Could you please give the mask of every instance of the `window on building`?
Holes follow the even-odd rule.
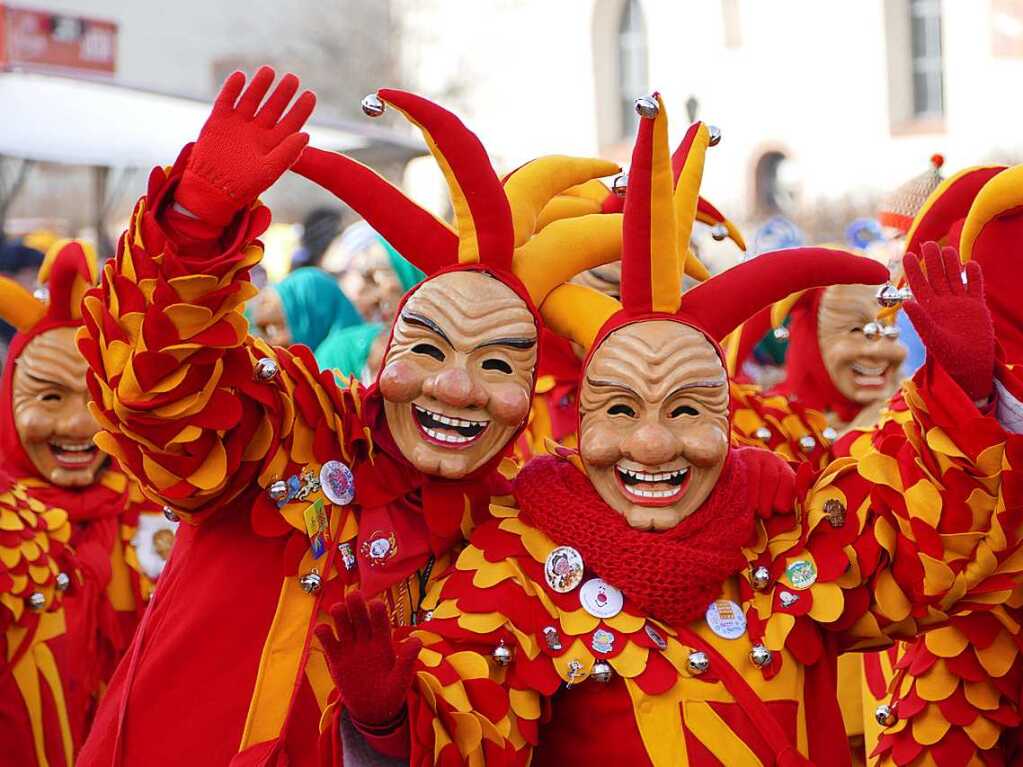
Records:
[[[618,28],[617,42],[618,46],[618,76],[621,138],[627,138],[634,134],[638,124],[638,117],[634,109],[634,100],[645,94],[648,84],[648,55],[645,25],[640,0],[626,0],[622,8]]]
[[[940,0],[909,0],[910,26],[913,118],[940,118],[943,114],[943,77]]]

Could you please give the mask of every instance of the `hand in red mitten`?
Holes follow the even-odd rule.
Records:
[[[734,449],[748,478],[748,490],[750,501],[757,515],[763,518],[769,517],[776,513],[792,512],[795,495],[795,474],[791,465],[775,453],[761,448],[745,447]]]
[[[333,606],[330,612],[337,629],[337,640],[327,625],[316,626],[316,635],[323,647],[330,673],[341,695],[342,701],[354,722],[367,728],[382,729],[393,723],[397,724],[405,704],[405,697],[412,684],[413,665],[422,643],[417,639],[411,638],[398,643],[393,640],[388,614],[384,603],[376,599],[368,605],[357,590]]]
[[[246,80],[242,72],[235,72],[226,80],[192,151],[175,195],[178,205],[204,222],[219,227],[225,226],[237,212],[249,206],[295,162],[308,142],[308,134],[300,132],[315,106],[315,95],[309,91],[302,92],[289,111],[285,111],[300,86],[296,75],[286,74],[269,97],[263,100],[275,77],[274,69],[264,66],[258,70],[243,93]]]
[[[922,245],[923,260],[927,273],[923,273],[920,258],[908,253],[904,260],[904,270],[913,294],[913,300],[906,302],[904,307],[929,354],[974,402],[986,402],[992,393],[995,361],[995,337],[990,311],[985,302],[981,267],[975,262],[967,262],[965,270],[967,283],[963,285],[958,254],[953,247],[940,248],[936,243],[928,242]]]

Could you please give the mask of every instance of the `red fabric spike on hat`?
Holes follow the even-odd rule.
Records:
[[[344,201],[369,223],[392,247],[425,273],[431,274],[458,261],[458,235],[447,226],[374,171],[364,165],[343,155],[308,146],[292,170],[329,191]]]
[[[453,193],[453,204],[459,225],[460,261],[474,261],[505,270],[510,269],[514,245],[514,237],[511,210],[500,181],[481,142],[453,113],[426,99],[405,91],[382,88],[378,93],[379,98],[401,110],[409,120],[421,128],[427,141],[443,160],[443,169],[450,185],[459,189],[464,202]],[[462,231],[466,223],[472,228],[471,232]],[[459,210],[462,205],[467,206],[467,211]]]

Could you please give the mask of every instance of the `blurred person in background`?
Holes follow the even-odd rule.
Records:
[[[308,214],[303,222],[303,226],[300,246],[292,256],[291,269],[296,270],[303,267],[312,266],[319,267],[324,254],[340,232],[342,227],[342,212],[335,208],[321,207],[313,210]]]
[[[12,279],[30,292],[35,290],[37,273],[45,252],[56,238],[51,232],[37,232],[20,239],[5,240],[0,246],[0,275]],[[15,333],[15,328],[0,318],[0,370],[5,360],[9,344]]]
[[[424,278],[424,273],[404,258],[365,221],[350,225],[324,256],[324,268],[340,275],[342,290],[355,304],[365,323],[332,335],[324,344],[324,358],[330,360],[329,366],[343,377],[354,376],[367,385],[376,379],[387,342],[386,330],[391,326],[401,297]]]
[[[98,392],[86,388],[86,362],[73,341],[83,322],[82,296],[98,277],[93,248],[79,241],[67,240],[52,244],[38,271],[36,294],[12,279],[0,278],[0,315],[16,329],[0,387],[0,469],[23,488],[38,512],[45,506],[66,510],[71,523],[70,545],[74,549],[80,574],[33,571],[15,574],[14,580],[0,576],[0,597],[9,605],[7,589],[18,589],[18,579],[30,576],[43,586],[51,575],[57,577],[64,596],[64,619],[58,627],[39,623],[40,640],[67,632],[66,651],[45,660],[39,653],[34,656],[37,663],[21,668],[16,680],[33,733],[37,734],[34,756],[18,751],[13,764],[35,765],[41,748],[53,759],[50,742],[63,743],[63,751],[78,749],[83,741],[97,704],[138,623],[173,539],[173,528],[93,439],[100,427],[86,405]],[[44,590],[26,608],[42,613],[51,604]],[[137,534],[142,515],[158,520],[148,536]],[[15,740],[0,732],[4,748]],[[155,565],[148,572],[139,560]],[[50,709],[66,707],[64,715]]]
[[[363,319],[352,303],[342,291],[333,277],[318,267],[306,266],[291,272],[280,283],[268,285],[262,289],[253,304],[250,319],[255,333],[272,345],[286,346],[299,343],[310,348],[322,369],[334,367],[324,355],[330,349],[337,349],[333,341],[327,346],[327,341],[346,329],[363,324]]]

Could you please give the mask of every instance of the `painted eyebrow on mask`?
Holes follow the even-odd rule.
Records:
[[[621,390],[626,392],[638,399],[642,399],[637,392],[626,384],[587,377],[587,382],[592,386],[602,388],[609,388]]]
[[[59,382],[39,377],[27,372],[25,374],[27,378],[36,383],[42,385],[57,387],[62,388],[67,388],[66,384]]]
[[[722,379],[714,380],[707,379],[683,384],[671,392],[666,399],[674,396],[684,391],[692,389],[716,389],[725,386],[726,382]]]
[[[481,349],[494,346],[507,346],[512,348],[525,350],[530,349],[536,345],[536,338],[512,337],[508,338],[500,338],[484,342],[476,346],[475,350]]]
[[[422,327],[434,333],[442,338],[449,346],[453,348],[453,344],[445,333],[438,324],[431,319],[423,315],[406,310],[401,313],[402,320],[410,324]]]

